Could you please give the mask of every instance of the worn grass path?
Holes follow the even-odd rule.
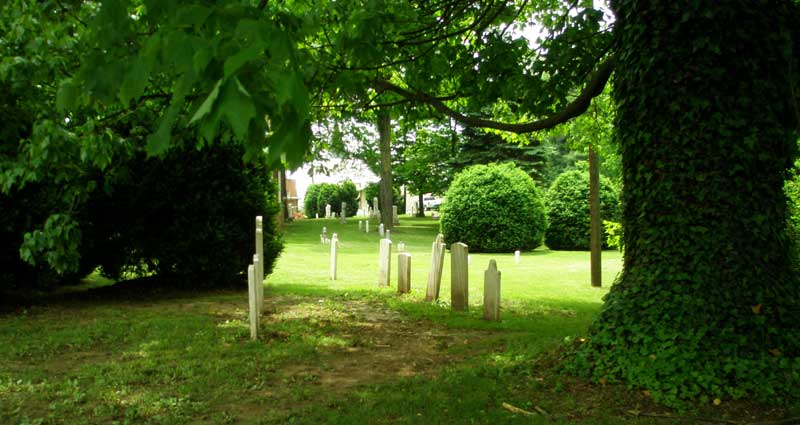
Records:
[[[54,297],[0,316],[0,423],[107,424],[282,423],[420,423],[616,423],[624,419],[639,423],[664,423],[664,418],[634,417],[638,412],[664,413],[644,395],[615,386],[591,387],[552,371],[551,365],[558,362],[557,346],[566,338],[584,332],[597,312],[606,289],[591,288],[588,281],[588,253],[539,250],[523,254],[521,265],[514,264],[513,255],[473,255],[469,313],[452,313],[449,308],[449,265],[446,260],[440,303],[422,302],[431,245],[437,231],[435,220],[407,219],[393,233],[394,242],[403,241],[412,255],[412,294],[397,295],[394,270],[391,288],[377,288],[377,233],[358,233],[356,220],[345,225],[323,220],[298,221],[287,228],[287,246],[267,284],[261,341],[248,341],[246,291],[176,292],[149,289],[143,283],[115,285],[83,293]],[[482,272],[491,257],[496,259],[502,274],[502,322],[491,323],[481,320]],[[318,243],[322,225],[341,238],[339,281],[328,280],[328,247]],[[620,268],[619,253],[604,252],[604,280],[609,285]],[[512,413],[504,403],[523,410]]]

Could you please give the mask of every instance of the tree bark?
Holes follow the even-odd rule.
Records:
[[[425,194],[421,193],[418,196],[418,210],[416,214],[417,217],[425,217],[424,200],[424,195]]]
[[[590,144],[589,149],[589,175],[590,189],[589,193],[590,213],[590,263],[591,287],[602,287],[601,265],[602,245],[601,238],[602,234],[600,205],[599,184],[600,175],[599,170],[598,156],[594,146]]]
[[[388,108],[379,108],[377,113],[378,117],[379,147],[381,160],[380,191],[379,195],[381,219],[385,229],[393,229],[392,207],[393,203],[392,183],[391,144],[391,118]]]
[[[623,158],[625,269],[608,294],[585,350],[594,377],[621,376],[631,385],[649,388],[664,402],[738,392],[771,397],[798,385],[788,366],[800,356],[800,291],[786,232],[786,201],[783,191],[784,177],[796,153],[797,133],[792,99],[785,89],[798,80],[794,44],[788,35],[797,24],[798,10],[792,2],[778,1],[758,6],[724,2],[673,3],[615,0],[618,68],[613,93],[617,106],[616,135]]]

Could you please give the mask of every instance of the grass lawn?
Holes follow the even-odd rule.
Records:
[[[242,290],[195,293],[151,290],[145,285],[121,284],[51,297],[0,316],[0,423],[132,423],[177,424],[188,423],[343,423],[565,423],[579,421],[586,423],[680,423],[673,413],[652,404],[646,395],[613,385],[590,386],[557,372],[558,344],[566,338],[583,333],[600,308],[601,300],[622,266],[619,252],[603,252],[604,289],[589,286],[588,253],[539,250],[523,253],[520,264],[515,264],[513,254],[473,254],[470,270],[470,310],[456,314],[449,309],[449,262],[446,258],[439,303],[423,302],[431,247],[439,225],[432,219],[405,218],[391,234],[396,246],[401,240],[412,255],[412,293],[396,295],[396,270],[393,266],[391,288],[377,288],[378,233],[360,233],[355,218],[342,225],[335,220],[304,220],[288,225],[285,250],[267,283],[261,341],[249,342],[245,284]],[[502,273],[502,321],[488,323],[481,318],[483,272],[492,258]],[[328,278],[329,247],[318,242],[322,225],[340,236],[338,281]],[[750,418],[747,406],[725,411],[725,405],[700,414],[713,417]],[[759,418],[785,414],[758,410]]]

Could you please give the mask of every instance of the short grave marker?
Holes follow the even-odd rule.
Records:
[[[492,259],[489,263],[488,269],[484,272],[484,319],[494,321],[500,320],[500,295],[501,273],[497,268],[496,262]]]
[[[402,252],[398,254],[398,281],[397,279],[398,290],[397,288],[398,293],[409,293],[411,285],[411,253]]]

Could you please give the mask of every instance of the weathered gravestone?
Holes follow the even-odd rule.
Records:
[[[256,228],[255,233],[256,254],[258,257],[258,262],[256,266],[256,277],[259,290],[259,313],[261,312],[263,301],[264,266],[264,254],[263,231],[263,220],[262,216],[256,216],[255,221]]]
[[[516,250],[514,254],[515,256],[515,262],[516,264],[520,264],[520,256],[521,254],[519,250]]]
[[[258,272],[260,262],[257,254],[253,254],[253,262],[255,277],[254,276],[255,281],[256,297],[256,313],[260,316],[263,306],[263,283],[259,283]]]
[[[332,211],[331,206],[330,204],[326,204],[325,209],[325,214],[326,218],[331,218]]]
[[[409,293],[411,285],[411,254],[403,252],[398,254],[398,290],[397,288],[398,293]]]
[[[403,242],[399,242],[398,245],[398,252],[405,252],[405,244]]]
[[[445,249],[443,235],[439,233],[432,245],[432,249],[431,260],[427,283],[426,296],[425,301],[433,301],[439,299],[439,293],[443,268],[444,254]]]
[[[490,260],[488,268],[485,272],[484,277],[484,319],[489,320],[496,321],[500,319],[500,294],[501,274],[497,267],[495,260]]]
[[[359,231],[362,231],[363,229],[363,220],[359,220],[359,227]]]
[[[330,246],[331,244],[330,253],[330,276],[331,280],[336,280],[337,276],[337,258],[339,241],[338,240],[338,236],[335,232],[332,236]]]
[[[451,305],[454,310],[462,311],[466,311],[468,307],[468,245],[458,242],[451,244],[450,248],[451,256]]]
[[[365,223],[365,232],[368,233],[369,233],[369,220],[366,220]]]
[[[390,230],[386,230],[385,233],[385,237],[386,239],[390,239],[391,241],[391,232]]]
[[[254,265],[248,265],[248,272],[249,306],[249,318],[251,339],[254,340],[258,339],[259,317],[256,306],[257,304],[256,297],[255,270]]]
[[[383,238],[385,236],[384,225],[383,223],[380,223],[378,227],[378,230],[379,236]]]
[[[395,204],[392,208],[393,218],[393,224],[398,225],[399,223],[398,207]]]
[[[391,260],[391,241],[387,239],[380,239],[379,260],[379,269],[378,286],[390,286]]]

